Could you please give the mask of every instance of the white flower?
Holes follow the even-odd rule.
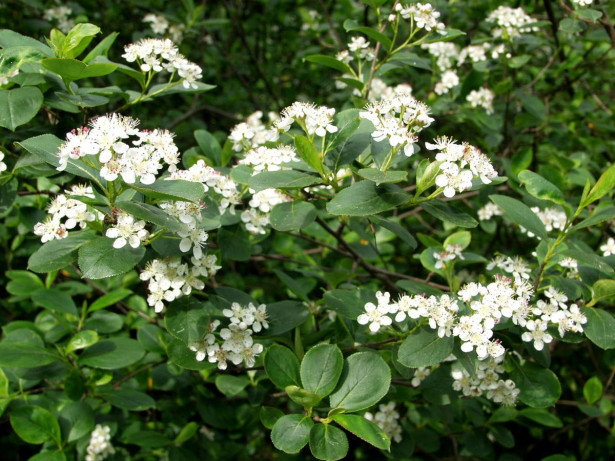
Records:
[[[478,90],[473,90],[467,95],[466,100],[470,103],[472,107],[481,107],[485,109],[488,115],[494,112],[493,106],[493,102],[495,95],[495,93],[487,88],[481,88]]]
[[[48,216],[45,221],[35,224],[34,229],[34,234],[41,237],[41,242],[44,243],[51,240],[56,239],[62,239],[67,237],[68,233],[65,226],[61,224],[60,219],[53,216]]]
[[[191,228],[186,225],[186,228],[177,234],[182,238],[180,242],[179,247],[182,252],[188,252],[193,246],[193,253],[195,258],[199,259],[203,256],[202,247],[208,239],[208,233],[202,229],[196,228]]]
[[[149,232],[144,229],[146,224],[144,220],[135,221],[134,217],[125,213],[118,213],[115,226],[108,228],[105,235],[110,238],[114,238],[113,247],[118,249],[123,247],[128,243],[132,248],[136,248],[140,246],[141,242],[145,241],[149,236]]]
[[[606,257],[615,254],[615,239],[611,238],[610,236],[605,244],[600,246],[600,251],[602,251],[604,257]]]
[[[535,320],[529,320],[525,326],[528,331],[523,333],[521,337],[524,342],[534,342],[534,348],[539,351],[543,349],[545,343],[550,343],[553,339],[551,335],[546,332],[548,326],[547,322],[540,319]]]
[[[369,412],[365,412],[364,416],[367,420],[371,421],[377,425],[390,439],[398,443],[402,441],[402,428],[399,422],[400,414],[395,410],[396,404],[392,401],[385,404],[379,404],[378,411],[375,415]]]
[[[389,293],[385,293],[377,292],[378,306],[370,302],[366,303],[364,307],[365,309],[365,313],[358,316],[357,321],[360,325],[365,325],[369,323],[369,330],[373,333],[378,332],[381,326],[387,326],[392,324],[392,319],[386,315],[390,313],[389,298]]]
[[[4,156],[5,156],[3,152],[0,152],[0,173],[7,170],[7,165],[3,162]]]
[[[431,371],[430,368],[424,367],[420,367],[415,370],[415,371],[414,375],[411,381],[411,385],[415,388],[419,386],[426,377],[430,375]]]
[[[102,426],[98,424],[92,432],[91,434],[90,441],[87,447],[87,453],[85,457],[85,461],[102,461],[108,456],[115,453],[114,447],[111,444],[110,430],[109,426]]]
[[[167,30],[169,26],[168,20],[163,16],[150,13],[145,15],[142,21],[146,23],[150,23],[150,27],[155,34],[163,35]]]

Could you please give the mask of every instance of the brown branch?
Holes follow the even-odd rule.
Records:
[[[333,22],[331,17],[323,0],[318,0],[323,14],[327,20],[330,30],[332,36],[337,43],[340,50],[344,50],[345,46],[338,33]]]

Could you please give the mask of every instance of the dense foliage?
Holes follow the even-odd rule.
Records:
[[[615,317],[611,311],[615,294],[613,67],[615,38],[614,4],[599,0],[492,2],[481,0],[423,3],[388,0],[128,1],[7,1],[0,16],[0,240],[3,250],[0,357],[1,459],[65,460],[336,459],[608,459],[615,450]]]

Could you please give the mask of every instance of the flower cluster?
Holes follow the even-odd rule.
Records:
[[[125,47],[125,53],[121,56],[129,62],[137,62],[142,72],[160,72],[165,70],[173,75],[176,71],[185,88],[198,88],[195,82],[202,78],[202,68],[186,59],[183,55],[179,53],[178,49],[174,42],[168,39],[161,39],[147,38],[135,43],[130,44]]]
[[[230,133],[228,138],[233,144],[233,150],[236,152],[244,152],[263,145],[268,142],[276,142],[279,138],[279,133],[277,129],[266,126],[262,121],[263,114],[260,110],[250,115],[245,122],[240,123],[233,128]],[[279,116],[271,111],[268,115],[269,120],[273,122],[279,119]]]
[[[281,114],[281,118],[275,122],[275,126],[281,131],[285,132],[289,130],[293,122],[297,122],[306,133],[311,136],[316,135],[321,137],[325,137],[327,133],[335,133],[339,129],[331,122],[335,113],[335,109],[324,106],[316,106],[310,103],[299,102],[297,101],[283,110]]]
[[[485,109],[488,114],[492,114],[494,112],[493,103],[495,96],[494,92],[487,88],[483,87],[478,90],[473,90],[467,95],[466,100],[470,103],[472,107],[481,107]]]
[[[257,192],[251,189],[249,192],[253,194],[249,203],[249,208],[243,211],[241,215],[241,219],[245,224],[246,229],[253,234],[266,234],[265,228],[270,224],[269,215],[274,206],[290,200],[290,198],[276,189],[267,189]]]
[[[7,170],[7,165],[3,162],[5,154],[2,152],[0,152],[0,174],[5,171]]]
[[[609,237],[606,243],[600,246],[600,251],[602,251],[604,257],[615,255],[615,240],[611,237]]]
[[[463,260],[464,258],[462,254],[462,247],[458,245],[454,244],[449,244],[441,251],[436,251],[433,255],[436,261],[435,266],[436,269],[441,269],[446,266],[445,262],[456,260],[454,259],[459,259]]]
[[[74,27],[74,20],[70,16],[72,13],[72,9],[64,5],[61,5],[54,8],[47,9],[44,11],[43,18],[47,21],[49,21],[56,24],[59,30],[66,34]]]
[[[440,14],[430,3],[419,3],[402,6],[399,2],[395,7],[395,12],[400,14],[402,18],[407,20],[412,18],[417,28],[424,29],[428,31],[434,30],[439,31],[444,29],[444,24],[438,21]]]
[[[477,213],[479,220],[484,221],[489,221],[492,217],[496,216],[500,216],[503,214],[502,211],[496,204],[490,202],[479,209]]]
[[[149,237],[149,232],[145,229],[146,223],[142,220],[136,221],[134,217],[127,213],[123,212],[116,213],[116,220],[115,224],[107,229],[105,235],[109,238],[115,239],[113,247],[117,249],[124,247],[127,243],[133,248],[138,248],[142,242],[146,241]]]
[[[593,0],[571,0],[572,3],[576,6],[582,7],[586,7],[592,4],[593,4]]]
[[[490,13],[486,19],[487,22],[496,24],[492,31],[493,38],[504,38],[509,40],[520,36],[521,34],[539,30],[538,27],[533,27],[528,25],[536,22],[536,20],[524,12],[522,8],[513,8],[506,6],[500,6]]]
[[[452,68],[453,66],[453,59],[456,60],[459,58],[459,51],[457,45],[451,42],[436,42],[434,43],[422,44],[421,48],[427,50],[430,55],[436,58],[436,64],[439,70],[443,72]]]
[[[402,93],[390,98],[385,98],[380,101],[369,104],[360,112],[359,116],[370,121],[375,126],[371,137],[377,142],[387,140],[393,149],[398,150],[403,147],[405,155],[409,157],[414,154],[414,144],[417,139],[416,135],[425,128],[431,125],[434,119],[429,116],[429,107],[413,98],[410,93]]]
[[[370,47],[370,43],[362,36],[352,37],[350,42],[348,44],[348,50],[354,53],[357,58],[361,60],[370,61],[374,60],[374,49]],[[353,57],[348,53],[344,54],[338,54],[338,60],[342,61],[347,63],[353,60]]]
[[[130,185],[138,182],[148,185],[154,183],[163,163],[169,164],[169,171],[174,171],[179,161],[178,147],[173,143],[173,134],[166,130],[140,131],[136,128],[138,124],[138,120],[116,114],[101,116],[90,122],[90,127],[82,127],[67,134],[66,141],[59,149],[59,165],[57,169],[61,171],[66,169],[69,160],[76,160],[88,156],[98,159],[98,165],[94,164],[88,157],[85,162],[99,169],[101,177],[108,181],[114,181],[121,176],[122,180]]]
[[[275,148],[270,148],[262,146],[253,149],[247,152],[244,158],[237,163],[252,167],[255,173],[263,171],[276,171],[290,168],[283,164],[298,161],[295,149],[291,146],[283,146],[281,145]]]
[[[441,95],[448,93],[450,90],[458,85],[460,81],[458,76],[456,72],[452,70],[446,70],[442,75],[439,81],[435,84],[434,90],[436,94]]]
[[[476,45],[469,45],[462,49],[458,56],[458,64],[461,65],[465,63],[469,59],[473,63],[481,62],[487,60],[487,53],[491,45],[487,43]]]
[[[219,320],[212,321],[205,336],[200,340],[190,345],[190,349],[195,352],[197,361],[203,361],[206,356],[210,363],[216,363],[220,370],[227,370],[227,361],[231,361],[235,366],[243,362],[247,368],[254,367],[256,358],[263,350],[263,345],[254,342],[252,334],[257,333],[269,327],[266,308],[264,304],[256,306],[250,302],[246,308],[236,302],[231,305],[230,309],[224,309],[223,314],[228,321],[227,327],[221,329],[218,333],[219,339],[214,334],[221,323]]]
[[[505,370],[501,363],[504,357],[503,355],[496,358],[490,357],[489,359],[478,362],[478,368],[476,373],[476,377],[472,377],[468,371],[462,367],[452,370],[453,384],[453,389],[462,392],[464,396],[473,397],[485,396],[496,403],[500,403],[506,406],[514,406],[520,391],[512,380],[504,380],[499,377]]]
[[[141,281],[148,281],[148,290],[149,294],[147,298],[148,305],[154,308],[157,313],[162,311],[164,307],[164,302],[171,302],[185,295],[189,295],[193,288],[199,290],[204,289],[204,284],[200,277],[212,277],[221,267],[216,265],[217,259],[215,255],[202,255],[202,258],[191,257],[192,265],[182,262],[181,258],[155,259],[150,261],[140,275]]]
[[[86,204],[76,198],[71,198],[71,196],[79,196],[87,198],[94,198],[93,192],[91,187],[82,185],[75,185],[70,190],[66,190],[64,194],[56,195],[54,199],[50,202],[48,209],[48,215],[44,221],[35,224],[34,229],[34,234],[41,237],[43,243],[56,239],[61,239],[68,236],[68,230],[74,229],[78,226],[82,229],[86,228],[88,223],[97,219],[102,220],[104,215],[98,211],[90,209]]]
[[[114,454],[115,450],[110,441],[111,439],[109,426],[102,426],[98,423],[93,431],[92,430],[90,441],[87,447],[87,453],[85,457],[85,461],[101,461],[110,455]]]
[[[392,401],[385,404],[380,404],[376,413],[367,412],[363,415],[366,419],[376,424],[387,436],[391,440],[393,440],[398,443],[402,441],[402,428],[399,422],[400,416],[396,409],[396,403]]]
[[[437,186],[443,188],[443,192],[446,197],[453,197],[456,192],[462,192],[472,187],[472,181],[473,177],[478,177],[483,184],[489,184],[497,174],[488,157],[483,154],[479,149],[466,143],[458,144],[454,139],[446,137],[441,137],[436,139],[434,143],[426,143],[427,149],[439,151],[436,155],[436,160],[440,162],[440,173],[436,178],[435,182]]]
[[[527,263],[523,258],[517,256],[511,257],[502,255],[498,255],[487,265],[486,269],[490,271],[496,269],[498,269],[512,276],[517,283],[522,283],[522,279],[529,280],[530,276],[531,270]]]
[[[531,209],[538,217],[542,222],[548,232],[555,230],[553,229],[562,230],[565,228],[567,221],[567,217],[565,212],[558,208],[553,207],[542,210],[538,207],[532,207]],[[528,236],[532,237],[536,236],[533,233],[520,226],[521,233],[527,233]]]
[[[149,23],[154,34],[161,35],[165,35],[167,31],[173,42],[181,42],[185,28],[184,24],[174,24],[170,25],[168,20],[164,16],[151,13],[147,13],[142,20],[145,23]]]

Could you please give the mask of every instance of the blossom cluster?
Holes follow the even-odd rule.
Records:
[[[276,142],[279,138],[279,133],[277,129],[265,125],[262,121],[263,114],[260,110],[250,115],[245,121],[234,126],[230,133],[228,138],[233,144],[233,150],[236,152],[243,152],[251,150],[270,142]],[[271,112],[267,115],[271,123],[276,121],[280,118],[276,113]]]
[[[70,17],[72,13],[72,9],[70,7],[63,5],[59,5],[58,7],[46,9],[43,14],[43,18],[47,21],[55,23],[60,31],[66,34],[74,27],[74,20]]]
[[[235,366],[243,362],[247,368],[254,367],[256,358],[263,350],[263,345],[254,342],[253,334],[269,328],[266,306],[262,304],[258,306],[250,303],[245,307],[235,302],[227,309],[223,309],[223,315],[228,321],[226,327],[217,332],[218,338],[215,333],[221,323],[218,319],[210,322],[206,335],[200,340],[195,342],[189,346],[192,351],[196,353],[196,361],[203,361],[206,356],[210,363],[217,363],[219,370],[227,370],[227,361],[231,361]]]
[[[445,27],[443,23],[439,21],[440,13],[429,3],[418,3],[407,5],[403,5],[399,3],[395,5],[395,13],[399,14],[402,18],[407,20],[412,19],[416,27],[428,31],[436,30],[437,31],[443,30]]]
[[[532,207],[531,209],[538,217],[542,222],[548,232],[555,230],[562,230],[565,228],[567,221],[566,213],[561,209],[554,207],[546,208],[542,210],[538,207]],[[521,233],[527,233],[528,236],[532,237],[536,236],[533,233],[520,226]]]
[[[436,155],[436,159],[440,163],[440,174],[436,177],[435,182],[437,186],[443,188],[443,192],[446,197],[453,197],[456,192],[462,192],[472,187],[472,181],[473,177],[478,177],[483,184],[489,184],[497,174],[488,157],[482,153],[479,149],[466,143],[459,144],[454,139],[446,137],[441,137],[436,139],[434,143],[426,143],[427,149],[439,151]]]
[[[166,130],[137,130],[138,120],[117,114],[97,117],[90,122],[90,127],[82,127],[67,134],[66,141],[59,149],[59,171],[66,169],[69,160],[83,159],[86,163],[99,169],[101,177],[108,181],[114,181],[121,176],[122,180],[130,185],[139,182],[146,185],[153,184],[164,162],[169,166],[169,171],[174,171],[179,161],[179,151],[173,140],[173,134]],[[92,159],[97,158],[97,165]]]
[[[277,171],[290,168],[284,164],[299,161],[295,149],[291,146],[285,146],[281,145],[274,148],[270,148],[262,146],[257,147],[247,152],[244,157],[237,163],[244,165],[248,165],[257,173],[263,171]]]
[[[491,90],[485,87],[483,87],[477,90],[473,90],[467,95],[466,99],[472,107],[480,107],[484,108],[488,115],[494,113],[493,102],[495,97],[495,93]]]
[[[200,277],[208,278],[215,275],[220,268],[217,264],[216,255],[203,255],[199,258],[192,256],[190,260],[191,264],[185,263],[179,258],[155,259],[147,263],[146,267],[140,274],[140,280],[148,282],[148,293],[147,301],[149,306],[154,307],[155,312],[161,312],[164,307],[164,302],[171,302],[185,295],[189,295],[193,289],[202,290],[205,286]]]
[[[429,116],[429,108],[412,97],[410,92],[403,93],[368,104],[359,114],[360,118],[368,120],[375,126],[371,137],[377,142],[387,140],[393,149],[399,150],[403,147],[405,155],[409,157],[414,154],[414,144],[417,140],[417,134],[432,123],[434,119]]]
[[[298,101],[283,109],[280,119],[275,121],[275,126],[281,131],[287,132],[295,121],[310,136],[316,135],[324,138],[328,133],[335,133],[338,129],[332,122],[335,113],[335,109],[324,106],[317,106],[313,104]]]
[[[87,447],[87,453],[85,457],[85,461],[101,461],[115,453],[115,449],[110,442],[111,438],[110,433],[110,427],[97,424],[94,430],[92,431],[90,441]]]
[[[393,440],[398,443],[402,441],[402,428],[399,422],[400,415],[396,410],[396,403],[392,401],[385,404],[379,404],[377,413],[366,412],[363,416],[368,420],[376,424],[387,436],[391,440]]]
[[[3,162],[5,155],[3,152],[0,152],[0,174],[8,169],[6,163]]]
[[[462,247],[458,245],[454,244],[448,244],[442,251],[438,251],[434,252],[433,256],[436,261],[435,266],[436,269],[441,269],[445,267],[447,262],[459,259],[463,260],[464,258],[462,254]]]
[[[476,376],[472,377],[468,371],[462,367],[455,369],[451,372],[453,379],[453,389],[462,392],[464,396],[473,397],[485,396],[496,403],[500,403],[506,406],[514,406],[520,391],[512,380],[504,380],[499,376],[505,371],[502,365],[504,355],[495,358],[491,357],[489,359],[478,362],[478,368],[476,372]]]
[[[149,23],[154,34],[161,35],[165,35],[167,31],[172,41],[177,42],[181,42],[185,28],[184,24],[169,24],[169,21],[164,16],[151,13],[149,13],[144,16],[142,21],[145,23]]]
[[[51,201],[47,210],[48,214],[44,221],[34,224],[34,234],[41,237],[43,243],[56,239],[62,239],[68,236],[68,231],[76,228],[85,229],[88,222],[94,222],[96,219],[101,220],[105,217],[102,213],[92,209],[85,203],[71,196],[78,196],[88,198],[95,198],[91,187],[83,185],[75,185],[69,190],[65,190],[64,194],[58,194]]]
[[[500,216],[503,214],[502,210],[495,204],[490,202],[481,207],[477,212],[478,218],[482,221],[486,221],[491,220],[492,217],[496,216]]]
[[[370,43],[362,36],[352,37],[350,42],[348,44],[348,51],[352,52],[358,59],[368,61],[373,61],[374,57],[375,57],[374,52],[375,52],[374,48],[370,47]],[[338,53],[337,59],[348,64],[349,62],[353,60],[353,56],[352,56],[347,52],[342,51],[341,54]]]
[[[195,82],[202,78],[202,70],[200,66],[187,60],[179,51],[174,42],[168,39],[145,38],[135,43],[130,44],[125,47],[125,53],[121,56],[129,62],[137,62],[142,72],[160,72],[164,70],[172,74],[177,73],[181,80],[184,88],[198,88]]]
[[[485,21],[496,24],[491,32],[493,37],[498,38],[504,38],[509,40],[520,36],[521,34],[538,31],[538,27],[529,25],[537,20],[526,14],[522,8],[513,8],[501,5],[489,14]]]
[[[135,218],[129,214],[124,212],[118,212],[116,215],[116,222],[106,230],[105,236],[115,239],[113,247],[118,249],[124,247],[127,243],[133,248],[138,248],[141,244],[149,238],[149,232],[145,229],[146,223],[142,220],[135,220]]]
[[[269,216],[274,206],[290,200],[290,198],[278,190],[270,188],[256,192],[250,188],[250,193],[253,194],[248,204],[250,206],[241,213],[241,219],[248,231],[253,234],[266,234],[265,228],[270,224]]]

